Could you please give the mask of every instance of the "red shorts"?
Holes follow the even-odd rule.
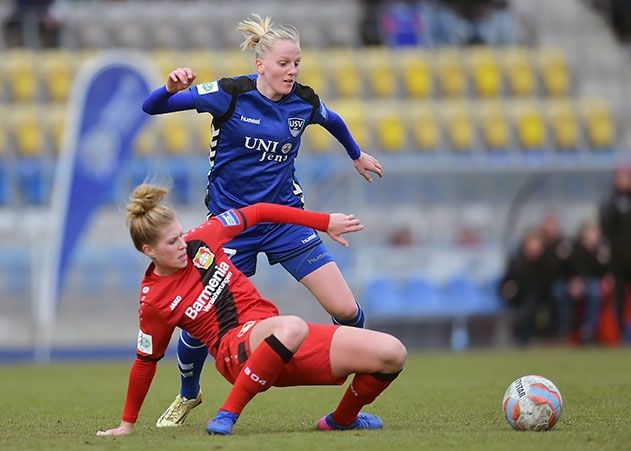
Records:
[[[299,349],[287,364],[276,380],[273,386],[324,385],[342,385],[347,377],[337,378],[332,373],[330,358],[330,352],[332,337],[338,326],[307,323],[309,330],[307,337]],[[251,321],[240,327],[233,329],[223,336],[216,354],[215,361],[216,368],[222,376],[232,384],[240,372],[245,362],[250,355],[249,335],[256,321]]]

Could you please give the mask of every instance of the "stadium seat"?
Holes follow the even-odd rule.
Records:
[[[401,68],[400,69],[406,94],[410,97],[417,98],[427,98],[433,93],[433,77],[430,69],[430,65],[424,52],[420,50],[415,49],[411,52],[400,51],[403,52],[396,57],[400,59]]]
[[[140,157],[158,153],[157,152],[157,137],[158,139],[157,121],[150,121],[137,136],[133,145],[133,154]]]
[[[479,125],[485,147],[490,150],[495,151],[507,150],[510,146],[511,138],[511,133],[510,126],[506,118],[506,113],[501,102],[495,101],[489,102],[479,102],[476,109],[478,117]]]
[[[400,116],[401,112],[394,104],[380,104],[371,109],[372,116],[374,117],[374,124],[372,128],[376,131],[377,139],[380,147],[387,152],[397,152],[403,150],[407,144],[407,137],[406,128],[403,120]]]
[[[343,118],[353,136],[360,148],[366,149],[370,142],[370,131],[366,119],[366,110],[368,104],[350,100],[350,101],[339,100],[330,105],[331,109]]]
[[[213,81],[219,78],[217,70],[217,63],[213,60],[211,52],[197,50],[186,53],[182,58],[185,62],[187,66],[192,68],[197,74],[197,78],[194,83],[201,83]]]
[[[393,69],[393,63],[391,60],[392,56],[390,50],[380,48],[376,50],[370,49],[364,50],[361,55],[361,63],[363,66],[363,72],[367,78],[370,91],[373,97],[382,98],[391,98],[396,96],[398,88],[397,81]]]
[[[363,305],[366,311],[368,317],[381,317],[406,315],[406,312],[401,301],[397,282],[393,278],[383,277],[369,280],[364,287]]]
[[[559,49],[551,48],[545,48],[537,50],[537,55],[539,66],[539,71],[541,75],[543,86],[548,96],[559,97],[565,96],[569,94],[571,80],[570,79],[570,74],[564,54]]]
[[[439,147],[441,143],[441,134],[435,112],[434,106],[430,104],[416,104],[416,103],[405,109],[407,114],[414,144],[417,149],[423,152],[427,152],[436,151]]]
[[[587,98],[579,101],[579,109],[590,147],[596,150],[606,150],[610,149],[614,146],[615,136],[615,125],[609,105],[603,99],[593,98]]]
[[[436,71],[442,94],[446,97],[461,97],[467,94],[467,79],[465,71],[462,65],[462,60],[460,52],[452,49],[438,51],[435,55],[436,61]]]
[[[460,275],[456,275],[445,283],[442,287],[441,293],[444,298],[444,302],[448,311],[457,314],[468,314],[475,313],[480,304],[480,292],[477,284],[465,276]]]
[[[551,100],[545,103],[546,114],[554,143],[557,149],[562,150],[576,150],[579,146],[579,140],[580,136],[578,123],[573,104],[568,101],[560,100]]]
[[[25,157],[19,159],[18,164],[17,185],[22,201],[30,205],[43,205],[48,202],[50,195],[52,183],[52,175],[53,163],[46,158],[40,157]]]
[[[496,97],[500,95],[502,91],[502,79],[500,70],[494,53],[492,49],[488,47],[477,47],[469,50],[467,54],[469,69],[475,91],[479,97],[485,98],[492,97]]]
[[[216,61],[224,63],[217,69],[219,78],[253,73],[255,72],[254,59],[252,55],[248,52],[243,52],[239,50],[229,50],[231,51],[217,52],[213,52],[213,55],[217,55]]]
[[[332,137],[329,132],[322,127],[317,125],[308,126],[304,134],[304,136],[308,149],[314,152],[323,153],[331,151],[334,145]]]
[[[406,309],[410,315],[421,315],[425,316],[440,315],[444,313],[444,305],[435,283],[428,279],[420,276],[411,275],[403,281],[401,292],[401,296],[404,300],[404,305],[406,305]]]
[[[163,115],[157,118],[160,123],[158,125],[161,135],[161,140],[164,144],[166,151],[171,154],[183,154],[188,152],[191,147],[190,132],[189,134],[187,116],[192,113],[182,112]]]
[[[512,105],[512,112],[516,134],[521,147],[526,150],[533,150],[542,149],[546,143],[546,131],[544,122],[538,106],[534,101],[528,101],[524,102],[518,102]]]
[[[55,154],[59,154],[61,148],[64,135],[66,116],[66,107],[63,105],[46,105],[45,109],[40,116],[42,120],[42,125],[46,138]]]
[[[75,74],[76,66],[76,60],[75,56],[64,50],[45,50],[39,58],[40,71],[44,87],[49,101],[57,103],[67,102]]]
[[[11,177],[9,173],[9,168],[7,167],[6,160],[0,156],[0,206],[7,205],[10,201],[12,196],[11,195],[12,182]]]
[[[527,49],[519,47],[512,47],[502,51],[499,58],[502,62],[503,71],[507,80],[510,95],[517,97],[528,97],[534,95],[536,90],[536,81],[535,70],[532,63],[530,53]]]
[[[44,152],[46,143],[43,134],[42,125],[39,116],[39,107],[36,105],[22,105],[20,106],[15,106],[8,118],[13,133],[16,149],[19,155],[29,157],[41,155]]]
[[[298,81],[302,84],[310,87],[322,98],[327,98],[329,91],[328,83],[323,71],[322,66],[327,64],[325,57],[319,52],[306,50],[302,52],[301,56],[302,56],[299,68],[300,71]]]
[[[193,134],[195,138],[192,144],[194,148],[192,149],[195,154],[208,155],[211,139],[211,126],[212,116],[209,114],[194,114],[190,119],[190,125],[192,128]]]
[[[451,149],[457,152],[467,152],[472,150],[475,145],[475,129],[467,103],[459,101],[453,102],[444,102],[441,106],[441,115],[444,126],[449,142]]]
[[[326,58],[329,59],[328,65],[333,77],[333,82],[338,97],[347,98],[355,98],[359,96],[363,93],[363,87],[362,82],[353,52],[346,50],[331,50],[327,52]]]
[[[7,81],[9,86],[9,93],[13,102],[25,103],[39,101],[39,90],[38,79],[36,71],[35,56],[30,50],[14,49],[6,52],[3,58],[3,63]]]
[[[157,50],[150,53],[150,58],[156,66],[160,75],[160,82],[165,83],[168,74],[176,68],[186,64],[182,54],[172,50],[168,50],[160,49],[162,50]]]
[[[9,135],[9,131],[7,125],[7,113],[0,103],[0,159],[6,156],[9,151],[10,141]]]

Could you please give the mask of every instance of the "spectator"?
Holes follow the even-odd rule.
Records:
[[[547,305],[550,305],[550,319],[549,324],[550,328],[549,332],[553,333],[559,327],[555,327],[558,323],[560,315],[558,308],[561,304],[560,300],[568,298],[567,287],[567,281],[569,274],[568,260],[572,249],[572,242],[564,236],[557,215],[550,212],[544,216],[541,226],[541,230],[544,241],[544,254],[542,260],[542,264],[546,287],[545,292],[548,299]]]
[[[574,329],[578,332],[577,338],[582,343],[589,343],[593,341],[599,320],[602,300],[601,285],[602,279],[607,271],[611,256],[609,247],[603,239],[599,225],[595,222],[587,221],[581,228],[573,246],[568,262],[570,276],[564,296],[559,298],[559,331],[561,338],[567,340]]]
[[[515,254],[510,257],[504,274],[500,282],[500,296],[515,314],[515,336],[520,345],[528,345],[536,334],[540,334],[542,324],[549,322],[545,318],[546,312],[549,312],[548,278],[542,265],[544,254],[544,239],[542,234],[537,228],[526,232],[521,240],[519,248]]]
[[[426,45],[426,32],[425,19],[426,11],[421,2],[417,1],[388,1],[383,4],[380,17],[382,35],[384,44],[390,47],[404,47],[411,46]]]
[[[14,0],[13,5],[13,9],[8,18],[5,24],[5,33],[7,46],[30,46],[55,47],[59,45],[60,27],[60,23],[51,10],[57,0]]]
[[[600,220],[603,233],[609,241],[611,248],[611,270],[614,281],[614,299],[618,324],[621,336],[625,337],[626,328],[625,319],[626,288],[631,281],[631,165],[624,165],[615,170],[613,182],[613,189],[609,197],[602,203],[600,211]]]

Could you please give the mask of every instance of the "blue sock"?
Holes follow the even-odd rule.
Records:
[[[182,330],[178,342],[177,351],[178,367],[180,374],[180,384],[181,382],[180,394],[188,399],[196,399],[200,386],[199,387],[200,378],[203,366],[208,353],[206,346],[198,340],[189,335],[187,332]]]
[[[357,313],[355,317],[349,320],[342,320],[332,317],[333,324],[339,325],[343,325],[361,328],[364,328],[365,322],[365,316],[363,311],[360,305],[356,301],[357,309]]]

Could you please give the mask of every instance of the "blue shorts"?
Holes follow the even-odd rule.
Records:
[[[271,266],[279,263],[298,281],[325,264],[334,260],[331,254],[323,243],[315,230],[302,226],[290,224],[260,224],[246,230],[234,239],[223,246],[226,254],[230,256],[232,263],[249,278],[256,273],[257,256],[260,251],[265,253]]]

